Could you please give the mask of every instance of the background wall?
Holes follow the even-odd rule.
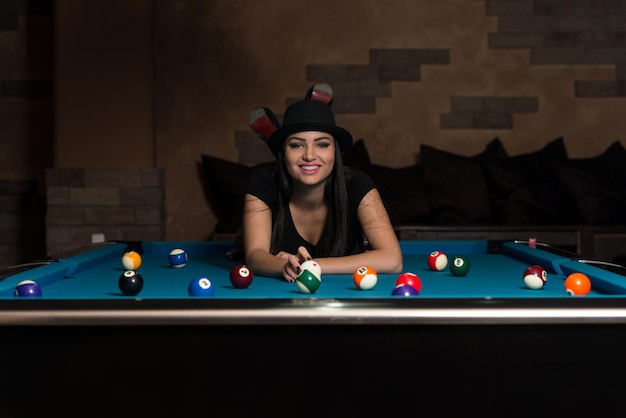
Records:
[[[281,115],[289,99],[300,97],[313,82],[328,80],[338,93],[334,106],[339,124],[348,127],[356,137],[364,139],[375,163],[400,167],[414,162],[421,143],[468,155],[477,153],[495,136],[500,137],[511,155],[534,150],[562,135],[572,158],[599,154],[614,140],[625,140],[623,69],[619,57],[624,55],[626,25],[623,2],[503,1],[450,0],[438,1],[393,0],[386,2],[354,0],[341,1],[274,0],[270,2],[238,1],[155,2],[154,17],[155,43],[155,113],[157,166],[167,167],[167,236],[172,239],[204,239],[213,221],[200,197],[202,193],[195,166],[201,152],[233,160],[245,160],[241,150],[259,143],[247,126],[248,113],[254,106],[265,105]],[[250,142],[242,141],[242,133],[253,136]]]
[[[49,1],[0,1],[0,269],[16,263],[41,257],[45,254],[45,170],[52,165],[54,148],[54,121],[53,80],[54,70],[53,3]]]
[[[328,81],[335,88],[338,123],[350,129],[355,137],[364,139],[374,163],[399,167],[414,163],[420,143],[467,155],[478,153],[492,139],[499,136],[511,155],[536,150],[557,137],[563,137],[572,158],[597,155],[616,139],[626,144],[625,94],[626,4],[620,1],[505,0],[390,0],[383,3],[376,0],[271,0],[266,2],[218,0],[136,1],[16,0],[0,7],[0,116],[1,150],[0,179],[34,180],[43,191],[45,170],[51,168],[159,168],[165,173],[165,240],[202,240],[208,238],[216,221],[205,200],[197,166],[203,153],[248,163],[268,157],[261,146],[247,126],[248,112],[261,104],[281,114],[289,101],[301,97],[313,82]]]
[[[86,2],[78,0],[57,0],[55,4],[55,110],[56,114],[55,151],[55,167],[74,167],[140,168],[154,166],[152,27],[152,0]]]

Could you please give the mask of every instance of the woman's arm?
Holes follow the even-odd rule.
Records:
[[[403,263],[400,246],[379,193],[376,189],[372,189],[364,197],[358,207],[357,214],[364,233],[372,249],[364,253],[340,257],[315,258],[322,270],[322,274],[352,274],[360,266],[367,265],[373,268],[378,273],[398,273],[402,271]],[[286,281],[293,281],[300,271],[300,264],[304,261],[311,258],[304,248],[300,247],[298,254],[288,254],[284,252],[274,255],[270,253],[272,221],[271,209],[257,197],[247,194],[245,200],[243,221],[244,241],[244,248],[247,264],[255,274],[263,276],[283,277]]]
[[[277,255],[270,254],[272,227],[272,212],[268,205],[254,195],[246,194],[244,199],[243,228],[243,234],[244,250],[246,263],[256,275],[264,276],[281,277],[288,281],[293,282],[299,271],[300,262],[311,257],[302,247],[297,255],[281,252]]]
[[[383,202],[377,189],[371,189],[360,202],[357,213],[360,222],[364,233],[372,249],[364,253],[340,257],[316,258],[322,269],[322,274],[352,274],[358,268],[364,265],[370,266],[378,273],[400,273],[403,268],[403,259],[399,243]]]

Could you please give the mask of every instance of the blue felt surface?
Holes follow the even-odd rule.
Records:
[[[420,298],[484,298],[567,297],[563,287],[563,265],[568,272],[578,266],[573,261],[525,246],[513,245],[505,246],[507,254],[487,254],[487,243],[483,241],[403,241],[404,271],[416,273],[423,283]],[[255,277],[251,286],[246,289],[236,289],[229,282],[229,272],[237,263],[227,259],[224,254],[232,245],[228,242],[145,242],[143,246],[142,264],[138,271],[144,279],[144,288],[135,298],[175,299],[188,298],[187,287],[190,281],[200,275],[209,278],[216,288],[216,298],[390,298],[398,274],[380,274],[375,289],[365,291],[356,289],[351,275],[322,275],[322,285],[314,295],[302,294],[295,284],[268,277]],[[44,299],[89,299],[130,298],[121,294],[118,287],[118,278],[124,271],[120,259],[127,245],[120,243],[112,243],[90,251],[11,276],[0,282],[0,298],[13,298],[13,289],[21,280],[36,280],[42,287]],[[456,255],[466,255],[470,261],[470,272],[464,277],[453,276],[448,270],[440,272],[430,271],[427,265],[427,255],[434,250],[443,251],[450,258]],[[624,278],[591,266],[584,266],[585,271],[596,284],[590,296],[606,297],[595,290],[625,295]],[[540,264],[547,268],[549,279],[543,290],[531,290],[525,287],[521,276],[528,264]],[[189,263],[184,268],[174,268],[169,265],[168,254],[174,248],[184,248],[189,256]]]

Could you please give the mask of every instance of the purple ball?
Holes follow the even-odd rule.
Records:
[[[419,294],[419,293],[413,286],[406,284],[404,285],[400,285],[395,287],[392,292],[392,296],[403,296],[407,297],[420,295]]]
[[[38,284],[34,281],[30,280],[24,280],[17,284],[14,290],[14,297],[41,297],[42,293],[41,289]]]

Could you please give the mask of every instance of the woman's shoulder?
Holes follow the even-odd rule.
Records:
[[[267,202],[273,188],[269,186],[273,184],[272,179],[274,171],[274,167],[275,163],[266,163],[264,164],[258,165],[253,168],[248,179],[248,183],[246,192],[256,196]]]
[[[350,199],[356,202],[360,202],[365,195],[372,189],[377,188],[371,177],[364,172],[353,168],[345,168],[345,174],[346,186]]]

